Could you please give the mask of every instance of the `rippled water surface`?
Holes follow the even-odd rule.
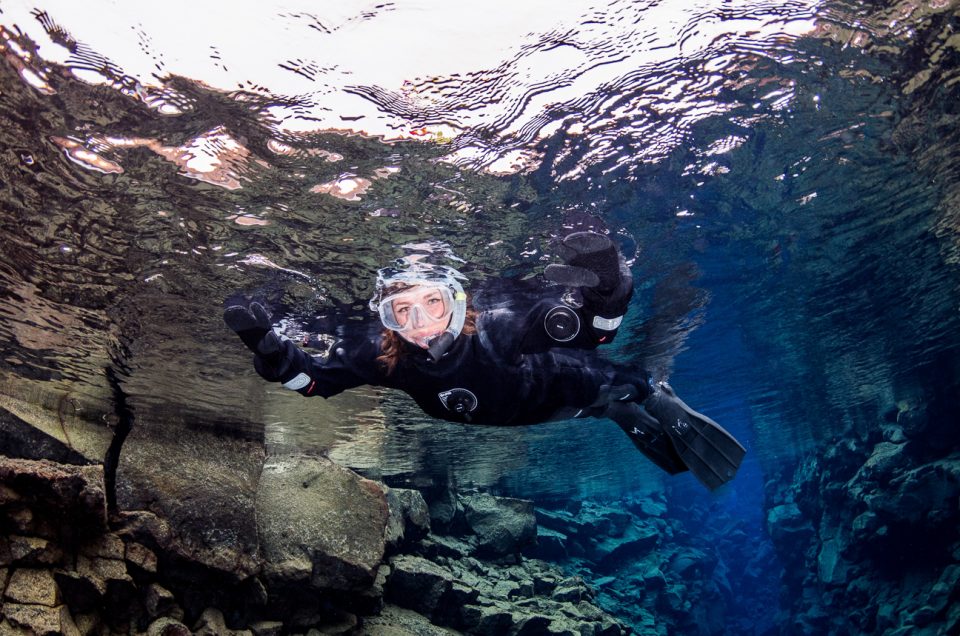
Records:
[[[111,417],[105,367],[119,369],[140,425],[174,435],[182,425],[265,437],[274,451],[323,451],[369,474],[426,484],[437,475],[522,496],[637,490],[660,480],[608,422],[575,422],[523,429],[472,428],[430,421],[402,396],[365,388],[328,401],[306,400],[266,386],[253,374],[247,354],[219,318],[224,300],[239,293],[265,298],[289,335],[322,341],[365,319],[376,267],[416,252],[444,255],[474,280],[500,276],[535,278],[553,258],[552,244],[573,226],[608,227],[631,257],[638,293],[613,356],[643,363],[671,379],[683,396],[732,430],[750,449],[738,491],[720,495],[734,502],[757,497],[767,471],[836,434],[957,382],[959,202],[957,186],[958,2],[701,2],[517,3],[380,2],[152,3],[3,2],[0,6],[0,180],[1,378],[5,401],[47,404],[62,417]],[[699,488],[684,476],[671,482],[683,493]]]

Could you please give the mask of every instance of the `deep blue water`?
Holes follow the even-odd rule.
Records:
[[[866,457],[889,418],[934,404],[946,430],[955,430],[960,310],[956,3],[760,2],[622,2],[503,13],[497,28],[441,4],[396,3],[323,10],[281,2],[256,11],[185,10],[179,40],[158,8],[73,7],[68,3],[3,2],[2,118],[2,384],[4,394],[19,400],[107,411],[100,368],[122,356],[137,415],[161,432],[181,425],[227,427],[264,435],[272,451],[321,451],[370,476],[403,485],[476,487],[549,505],[582,499],[609,503],[664,491],[670,517],[733,564],[751,549],[764,555],[762,577],[731,577],[736,599],[763,598],[763,609],[730,609],[726,633],[790,632],[791,601],[782,550],[769,541],[768,512],[786,496],[796,466],[855,439]],[[248,289],[267,295],[291,336],[325,329],[332,323],[365,319],[375,268],[417,249],[444,252],[473,279],[535,276],[552,258],[550,243],[584,218],[609,229],[630,257],[637,288],[630,315],[611,354],[668,377],[686,401],[713,416],[741,440],[749,452],[735,483],[710,496],[688,475],[664,480],[609,422],[567,422],[523,429],[473,428],[430,421],[404,397],[366,388],[321,404],[262,387],[219,318],[222,299]],[[729,523],[738,524],[737,541],[719,542]],[[949,434],[941,457],[958,450]]]

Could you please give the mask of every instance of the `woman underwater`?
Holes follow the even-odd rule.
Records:
[[[733,437],[711,419],[687,407],[665,382],[652,383],[649,373],[612,362],[597,354],[597,346],[613,341],[633,293],[632,274],[610,238],[594,232],[577,232],[566,237],[560,246],[565,264],[550,264],[544,274],[547,279],[579,290],[583,304],[566,303],[558,298],[541,298],[525,311],[504,302],[477,312],[471,305],[458,279],[463,277],[451,268],[425,264],[380,271],[371,308],[378,313],[384,329],[374,336],[347,338],[336,343],[326,357],[313,357],[274,331],[268,311],[257,302],[227,307],[223,320],[255,354],[255,369],[265,380],[278,382],[304,396],[330,396],[364,384],[398,389],[408,393],[427,414],[444,420],[483,425],[514,426],[585,417],[609,418],[617,423],[642,453],[671,475],[689,470],[711,491],[733,478],[746,451]]]

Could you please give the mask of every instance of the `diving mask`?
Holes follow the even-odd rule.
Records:
[[[376,293],[370,304],[371,309],[377,312],[384,326],[402,335],[436,327],[437,333],[428,344],[431,356],[438,359],[459,335],[464,325],[466,314],[466,295],[458,279],[464,276],[450,267],[426,264],[418,264],[404,269],[390,268],[381,269],[378,273]]]
[[[453,292],[449,287],[423,284],[409,287],[388,295],[378,303],[378,312],[385,327],[394,331],[403,332],[443,324],[445,328],[454,311],[455,301]]]

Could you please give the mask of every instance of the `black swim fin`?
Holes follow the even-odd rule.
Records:
[[[616,422],[632,441],[636,448],[655,464],[669,474],[674,475],[688,470],[668,435],[664,433],[659,423],[636,402],[611,402],[602,415]]]
[[[658,422],[663,432],[672,442],[677,454],[685,467],[689,469],[699,481],[709,489],[714,490],[734,478],[746,452],[743,446],[731,435],[712,419],[695,411],[678,398],[672,388],[665,381],[655,385],[654,393],[642,403],[643,408]]]

